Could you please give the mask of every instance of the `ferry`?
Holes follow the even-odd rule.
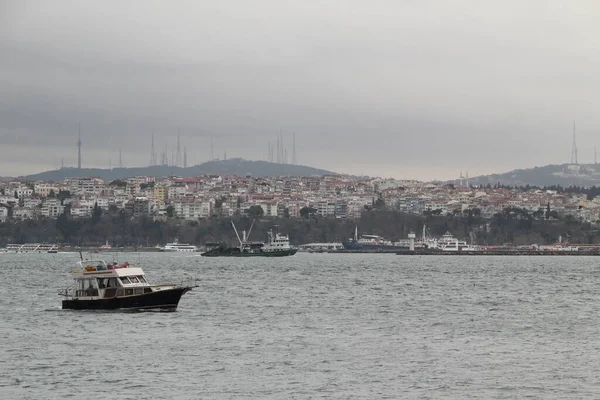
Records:
[[[5,249],[2,251],[9,253],[35,253],[33,252],[42,253],[57,253],[60,247],[58,244],[46,243],[27,243],[23,244],[7,244]]]
[[[195,245],[179,243],[177,239],[175,239],[173,243],[168,243],[163,247],[158,247],[159,250],[165,252],[194,252],[198,251],[198,249]]]
[[[408,241],[393,242],[377,235],[367,234],[358,236],[357,228],[355,228],[354,237],[349,239],[349,241],[341,243],[345,250],[356,252],[363,252],[394,253],[404,251],[409,251],[409,245]]]
[[[142,268],[133,266],[126,262],[122,264],[113,263],[109,264],[102,260],[83,259],[83,256],[73,273],[75,285],[59,293],[63,296],[62,309],[81,310],[164,310],[175,311],[182,296],[195,286],[187,286],[172,284],[151,285],[146,279]]]
[[[427,244],[427,248],[433,250],[437,250],[449,252],[465,252],[482,251],[478,246],[470,245],[464,240],[460,240],[454,237],[450,232],[446,232],[440,239],[436,239],[430,240]]]

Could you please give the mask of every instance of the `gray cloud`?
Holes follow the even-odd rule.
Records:
[[[555,1],[502,2],[456,1],[333,1],[313,2],[268,0],[257,2],[234,1],[218,2],[101,2],[59,1],[34,3],[13,1],[0,4],[0,175],[21,174],[59,166],[61,157],[74,165],[77,122],[83,123],[84,163],[91,166],[115,165],[120,147],[129,166],[148,163],[151,133],[155,133],[157,148],[174,147],[179,128],[191,162],[199,163],[208,159],[211,135],[218,153],[253,159],[266,157],[268,140],[274,140],[282,128],[287,145],[296,131],[299,162],[343,172],[426,179],[451,177],[468,168],[471,175],[522,167],[569,161],[572,121],[578,121],[581,161],[591,160],[600,130],[599,106],[600,71],[600,8],[595,1],[579,1],[572,4]]]

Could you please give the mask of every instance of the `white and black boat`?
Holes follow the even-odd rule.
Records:
[[[142,268],[131,265],[126,262],[122,264],[108,264],[102,260],[81,260],[78,264],[78,268],[72,272],[76,285],[59,293],[66,298],[62,302],[62,309],[85,310],[115,310],[119,309],[136,310],[168,310],[175,311],[182,296],[194,287],[172,284],[152,285],[146,281]]]
[[[159,251],[166,252],[194,252],[198,251],[198,250],[197,246],[189,244],[181,243],[180,244],[176,238],[173,243],[168,243],[163,247],[158,247]]]

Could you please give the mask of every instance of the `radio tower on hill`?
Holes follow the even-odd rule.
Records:
[[[78,169],[81,169],[81,150],[82,146],[81,135],[81,125],[79,122],[78,131],[78,139],[77,143],[78,151]]]
[[[154,134],[152,134],[151,148],[150,157],[150,166],[153,166],[157,164],[155,148],[154,143]]]
[[[572,149],[571,160],[571,164],[577,165],[578,163],[577,151],[576,140],[576,130],[575,121],[573,124],[573,138]]]
[[[180,137],[180,132],[178,128],[177,143],[176,154],[174,164],[175,166],[180,167],[181,165],[181,156]]]
[[[297,165],[296,145],[296,136],[294,131],[293,136],[293,141],[292,158],[292,163],[293,165]]]

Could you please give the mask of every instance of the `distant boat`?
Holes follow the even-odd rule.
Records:
[[[110,249],[113,248],[109,245],[108,240],[109,239],[107,239],[104,245],[100,246],[100,249]]]
[[[159,251],[168,252],[193,252],[198,251],[198,250],[197,246],[189,244],[179,243],[177,239],[175,239],[173,243],[168,243],[163,247],[158,247]]]
[[[401,242],[399,243],[395,243],[380,236],[371,234],[358,236],[357,226],[355,228],[354,237],[349,239],[349,241],[342,243],[345,250],[360,252],[377,252],[394,253],[404,251],[409,251],[410,248],[408,243]]]
[[[3,252],[12,253],[28,253],[32,252],[43,253],[57,253],[60,246],[58,244],[42,243],[26,243],[24,244],[7,244],[5,249],[2,248]]]
[[[281,257],[295,255],[298,249],[290,245],[289,236],[281,234],[277,232],[269,231],[266,243],[258,241],[249,241],[248,238],[253,226],[254,220],[247,237],[245,230],[241,239],[233,221],[231,223],[240,245],[235,247],[229,247],[222,243],[207,243],[207,251],[201,254],[202,256],[209,257]]]

